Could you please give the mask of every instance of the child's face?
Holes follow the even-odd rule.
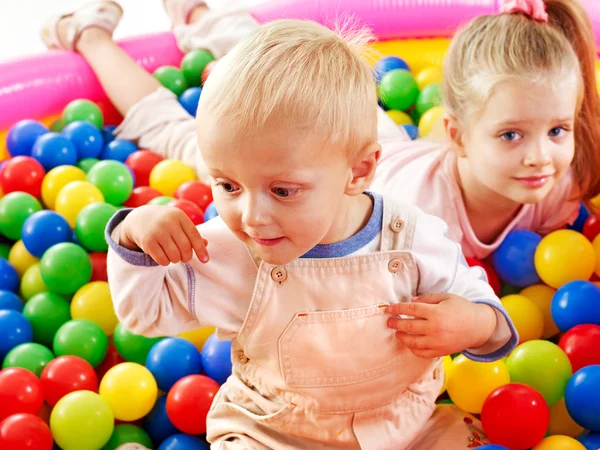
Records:
[[[544,83],[534,83],[524,80],[498,85],[488,101],[481,115],[473,119],[464,140],[463,151],[468,160],[469,176],[485,188],[518,204],[536,203],[543,199],[567,171],[574,157],[574,122],[577,98],[576,82],[564,81],[558,84]]]
[[[237,237],[265,262],[273,264],[284,264],[303,255],[317,244],[333,242],[345,224],[344,217],[339,217],[338,211],[345,210],[341,206],[348,198],[345,194],[348,184],[352,178],[352,169],[347,157],[339,149],[323,144],[324,138],[307,129],[291,128],[283,123],[268,126],[258,131],[252,136],[243,136],[236,133],[236,129],[223,120],[215,121],[205,116],[198,120],[198,138],[202,156],[207,166],[211,180],[215,205],[220,216]]]

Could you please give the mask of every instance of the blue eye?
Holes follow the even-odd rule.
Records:
[[[290,190],[282,187],[276,187],[272,189],[272,192],[279,197],[284,198],[288,197],[293,194],[292,193]]]
[[[217,182],[216,185],[220,187],[221,187],[221,189],[227,193],[233,193],[240,189],[231,183],[225,182]]]
[[[515,131],[508,131],[501,134],[503,135],[500,136],[502,140],[508,141],[510,142],[520,140],[521,138],[520,134]]]
[[[549,136],[554,137],[559,137],[563,135],[567,131],[562,127],[555,127],[549,131]]]

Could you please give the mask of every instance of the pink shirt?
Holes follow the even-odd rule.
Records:
[[[448,237],[461,244],[465,256],[483,259],[490,255],[502,242],[508,233],[514,229],[524,229],[533,231],[543,235],[572,223],[577,219],[580,202],[567,199],[571,196],[572,177],[570,173],[560,181],[543,201],[536,204],[524,204],[515,217],[493,243],[485,244],[478,240],[469,222],[460,189],[453,169],[456,156],[444,144],[425,140],[413,141],[404,141],[401,137],[380,141],[383,148],[382,155],[371,190],[408,203],[416,205],[426,212],[439,217],[449,225]]]

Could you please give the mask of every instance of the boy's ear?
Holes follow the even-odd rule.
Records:
[[[360,194],[369,188],[374,177],[378,161],[381,155],[381,147],[377,142],[369,145],[355,157],[352,167],[352,174],[349,180],[345,191],[347,195],[358,195]]]
[[[445,115],[443,119],[443,123],[444,129],[448,138],[452,144],[452,149],[456,152],[458,157],[466,157],[466,153],[464,147],[464,138],[463,134],[460,129],[457,121],[453,116]]]

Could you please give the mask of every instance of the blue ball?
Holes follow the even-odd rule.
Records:
[[[0,258],[0,290],[5,290],[17,293],[20,285],[20,279],[18,274],[16,270],[9,261],[3,258]]]
[[[204,222],[206,222],[211,219],[218,216],[218,213],[214,204],[212,201],[206,209],[204,215]]]
[[[6,144],[8,151],[12,157],[17,156],[31,156],[33,146],[38,138],[39,137],[49,132],[49,131],[42,123],[32,120],[21,120],[11,127],[6,137]]]
[[[593,283],[587,281],[578,280],[567,283],[557,290],[553,297],[551,305],[551,312],[553,319],[557,326],[562,332],[566,332],[576,325],[585,324],[593,324],[600,325],[600,288]]]
[[[520,287],[526,287],[541,282],[540,278],[537,273],[534,262],[535,252],[542,238],[537,233],[527,230],[514,230],[509,233],[493,255],[493,264],[496,271],[501,280],[509,284]]]
[[[574,225],[569,225],[568,228],[579,232],[582,233],[585,222],[586,222],[590,215],[589,211],[587,209],[583,203],[580,203],[579,214],[576,220],[573,224]]]
[[[218,339],[216,332],[208,338],[203,347],[202,352],[202,363],[205,373],[219,384],[223,384],[232,373],[231,351],[232,345],[231,341],[223,341]]]
[[[410,71],[409,65],[402,59],[398,57],[394,56],[389,56],[381,59],[377,62],[374,68],[375,77],[377,84],[385,74],[393,70],[400,69]]]
[[[190,435],[184,434],[177,434],[168,438],[159,446],[158,450],[208,450],[210,449],[209,445],[204,442],[196,437]]]
[[[166,410],[166,396],[158,398],[154,406],[148,415],[144,418],[143,425],[144,429],[149,435],[153,442],[158,445],[166,439],[171,436],[179,433],[179,430],[173,425],[168,417]]]
[[[75,165],[77,161],[77,151],[74,144],[65,137],[57,133],[52,132],[43,135],[38,138],[35,143],[32,150],[32,157],[39,161],[46,171],[48,171],[55,167],[63,165]]]
[[[101,155],[101,159],[106,160],[116,160],[124,163],[130,154],[131,154],[137,150],[137,146],[131,142],[126,140],[116,139],[105,146],[103,151]]]
[[[202,90],[200,87],[193,87],[187,89],[179,98],[179,102],[183,107],[191,116],[196,117],[198,105]]]
[[[104,145],[107,145],[114,140],[115,140],[115,136],[114,131],[118,128],[114,125],[105,125],[102,129],[101,133],[102,133],[103,138],[104,142]]]
[[[43,210],[35,213],[26,219],[22,229],[22,241],[29,253],[38,258],[41,258],[46,250],[56,244],[64,242],[70,242],[72,234],[70,226],[66,219],[56,212],[49,210]]]
[[[31,325],[27,319],[19,312],[12,310],[0,310],[0,360],[2,360],[10,350],[19,345],[24,343],[31,342],[33,338],[33,330]]]
[[[590,433],[578,437],[577,440],[586,447],[586,450],[596,450],[600,449],[600,433]]]
[[[600,431],[600,365],[591,365],[580,369],[574,374],[569,381],[565,393],[565,402],[568,412],[575,422],[584,428],[593,431]]]
[[[13,310],[19,312],[23,311],[24,304],[21,300],[19,296],[18,296],[13,292],[5,290],[0,290],[0,310]]]
[[[411,140],[416,140],[419,136],[418,127],[414,125],[407,124],[403,126],[409,136]]]
[[[507,447],[495,444],[488,444],[486,445],[485,445],[478,447],[477,446],[478,450],[511,450]]]
[[[77,121],[69,124],[63,129],[62,134],[73,143],[77,151],[77,158],[78,160],[86,158],[98,158],[104,147],[104,139],[98,128],[88,122],[81,121]]]
[[[153,375],[159,388],[167,393],[175,383],[180,379],[186,376],[194,374],[201,374],[202,370],[202,364],[200,352],[192,343],[182,338],[165,338],[155,344],[147,355],[146,366]]]

